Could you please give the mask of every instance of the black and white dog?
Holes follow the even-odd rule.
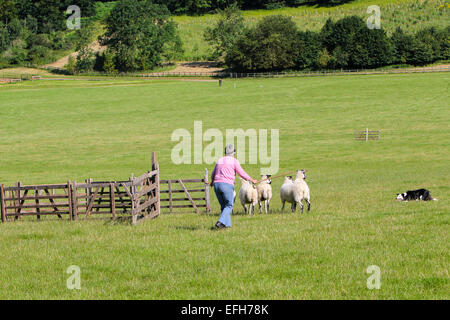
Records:
[[[427,189],[419,189],[417,190],[407,191],[403,193],[399,194],[397,194],[396,200],[400,201],[404,201],[417,200],[415,201],[421,200],[426,201],[430,201],[432,200],[437,201],[438,199],[433,198],[430,193]]]

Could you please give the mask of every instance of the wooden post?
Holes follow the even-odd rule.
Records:
[[[110,204],[112,216],[113,219],[116,219],[116,211],[115,198],[114,183],[110,183]]]
[[[211,211],[210,202],[209,183],[208,180],[208,171],[206,167],[205,170],[204,184],[205,192],[205,196],[206,208],[206,212],[209,213]]]
[[[4,186],[2,183],[0,186],[0,204],[1,218],[2,222],[6,222],[6,206],[5,199]]]
[[[135,203],[134,197],[135,191],[134,183],[135,177],[134,179],[134,174],[132,173],[129,180],[130,180],[130,191],[131,197],[130,195],[131,205],[132,221],[133,225],[136,225],[137,223],[137,210],[136,212],[137,207],[136,203],[138,203],[139,199],[138,201],[137,199]]]
[[[73,218],[74,220],[78,220],[78,204],[77,187],[77,183],[75,180],[72,185],[72,201],[73,205],[72,206],[73,214]]]
[[[73,220],[73,210],[72,193],[72,186],[71,181],[68,181],[67,184],[67,194],[68,198],[69,218],[71,220]]]
[[[14,218],[14,220],[17,220],[19,217],[18,212],[19,214],[19,208],[16,208],[15,211],[16,215],[17,214]],[[21,196],[21,191],[19,190],[17,190],[16,195],[13,197],[18,198],[22,197]],[[19,200],[14,200],[14,206],[18,206],[19,204]],[[16,183],[17,188],[18,187],[21,187],[21,183],[20,181]],[[14,192],[11,192],[11,194],[14,194]]]
[[[368,141],[368,128],[366,128],[366,141]]]
[[[40,214],[39,216],[40,210],[39,198],[40,191],[36,189],[35,192],[35,202],[36,206],[37,220],[40,220]]]
[[[157,185],[157,187],[155,191],[155,196],[157,197],[157,201],[155,204],[156,211],[156,215],[159,215],[160,213],[160,179],[159,164],[157,158],[156,152],[152,152],[152,170],[156,170],[157,172],[155,177],[155,181]]]
[[[168,184],[169,200],[169,208],[171,214],[173,210],[172,190],[171,184],[171,180],[168,180]]]

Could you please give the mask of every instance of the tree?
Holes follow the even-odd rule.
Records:
[[[77,35],[75,43],[75,48],[78,53],[76,59],[75,68],[76,72],[81,72],[92,71],[95,62],[94,59],[94,54],[90,46],[93,36],[93,29],[91,25],[86,25],[82,28],[76,31],[76,35]]]
[[[248,30],[237,41],[226,54],[226,63],[231,67],[238,70],[265,71],[286,69],[295,67],[297,54],[296,50],[297,34],[297,26],[291,17],[280,15],[271,15],[263,18],[255,27]]]
[[[319,34],[315,32],[307,31],[306,32],[300,31],[297,37],[296,47],[297,55],[296,64],[299,69],[311,69],[317,67],[317,59],[321,52],[322,48],[321,39]]]
[[[204,33],[204,38],[214,48],[213,55],[213,59],[217,59],[223,57],[228,50],[230,50],[236,41],[244,32],[245,26],[242,14],[237,4],[235,2],[224,10],[218,9],[217,12],[219,16],[217,23],[212,27],[207,27]]]
[[[166,7],[162,5],[154,4],[149,0],[138,1],[130,0],[121,0],[111,12],[106,21],[107,26],[105,35],[102,39],[102,43],[108,46],[113,54],[117,69],[122,71],[149,70],[161,63],[165,43],[173,41],[176,36],[176,25],[170,18],[170,13]]]
[[[15,18],[17,18],[17,13],[16,2],[13,0],[0,0],[0,22],[8,23],[10,21]]]

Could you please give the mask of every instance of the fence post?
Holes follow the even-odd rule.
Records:
[[[137,223],[137,214],[136,210],[137,208],[136,204],[140,200],[136,200],[136,203],[134,199],[135,190],[134,183],[135,181],[134,174],[132,173],[129,180],[130,180],[131,206],[132,217],[132,221],[133,225],[136,225]]]
[[[208,177],[208,171],[206,167],[205,170],[204,184],[205,192],[205,196],[206,208],[206,212],[209,213],[211,211],[210,202],[209,186]]]
[[[4,188],[4,184],[1,184],[0,187],[0,200],[1,218],[2,222],[6,222],[6,206],[5,199]]]
[[[16,215],[17,214],[14,218],[14,220],[18,220],[19,218],[19,214],[18,216],[19,210],[19,208],[16,208],[15,211]],[[20,189],[19,189],[14,197],[20,199],[21,197],[21,193]],[[14,200],[14,206],[16,206],[16,207],[20,204],[20,200]],[[22,184],[21,183],[20,181],[16,183],[16,186],[20,188]],[[14,192],[11,193],[14,194]]]
[[[73,220],[73,209],[72,192],[72,185],[70,179],[67,183],[67,191],[68,201],[69,215],[69,219],[72,220]]]
[[[366,128],[366,141],[368,141],[368,128]]]
[[[156,209],[156,215],[159,215],[160,213],[160,183],[159,164],[157,158],[156,152],[152,152],[152,170],[156,170],[157,172],[155,178],[155,182],[157,186],[156,190],[155,191],[155,196],[157,197],[157,201],[155,205]]]
[[[77,183],[75,180],[72,185],[72,198],[73,206],[72,204],[73,215],[72,219],[74,220],[78,220],[78,202],[77,187]]]
[[[110,183],[110,205],[111,209],[112,217],[115,221],[116,218],[116,209],[115,198],[115,194],[114,187],[115,183]]]

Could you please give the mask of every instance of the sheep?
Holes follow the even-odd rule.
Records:
[[[297,203],[300,207],[301,211],[302,214],[303,212],[303,207],[302,200],[305,200],[307,202],[308,206],[307,210],[310,211],[311,204],[310,201],[310,191],[308,186],[305,180],[306,178],[306,170],[297,170],[296,178],[295,179],[293,183],[293,189],[292,191],[294,199],[293,208],[293,212],[295,211]]]
[[[234,205],[236,201],[235,202],[236,198],[236,192],[237,191],[233,190],[233,208],[231,213],[234,214]]]
[[[269,211],[270,202],[272,197],[272,189],[271,184],[270,175],[262,175],[261,177],[261,181],[256,187],[256,188],[258,195],[259,212],[262,213],[262,207],[261,202],[265,203],[264,204],[265,213],[267,214]]]
[[[244,208],[244,213],[246,213],[250,214],[250,209],[252,214],[254,214],[254,210],[257,202],[258,196],[258,194],[255,186],[250,182],[243,179],[241,179],[241,184],[242,182],[241,188],[239,191],[239,195],[240,201],[242,205]],[[246,205],[250,205],[248,207],[248,212],[246,206]]]
[[[282,207],[281,212],[283,213],[284,212],[285,202],[288,202],[292,204],[291,206],[291,210],[293,213],[294,209],[294,205],[295,201],[293,193],[293,189],[294,185],[293,181],[292,176],[286,176],[284,181],[280,189],[280,198],[282,202]]]

